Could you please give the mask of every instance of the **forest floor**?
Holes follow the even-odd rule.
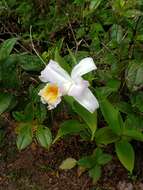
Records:
[[[130,176],[115,157],[113,151],[113,160],[103,168],[102,174],[101,178],[97,184],[93,184],[87,173],[85,173],[79,176],[78,169],[76,168],[67,171],[63,171],[59,170],[59,166],[63,160],[69,157],[78,158],[85,153],[89,152],[89,147],[94,145],[84,143],[80,141],[78,137],[73,137],[66,139],[60,141],[48,150],[41,148],[34,141],[31,146],[23,151],[19,152],[16,147],[15,142],[15,122],[6,121],[4,122],[6,132],[5,135],[6,143],[4,143],[0,150],[0,190],[143,190],[143,179],[137,177],[137,171],[135,175]],[[140,167],[138,171],[141,177],[142,170],[141,164],[139,164]],[[54,128],[57,126],[57,122],[53,121]],[[112,145],[109,150],[112,151]]]

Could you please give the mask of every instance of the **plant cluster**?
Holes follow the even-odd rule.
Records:
[[[55,143],[67,135],[79,135],[81,140],[91,142],[97,146],[91,155],[82,158],[78,160],[71,158],[67,158],[60,166],[61,169],[69,169],[77,165],[84,170],[88,170],[90,176],[96,181],[100,178],[102,166],[111,160],[111,155],[104,153],[104,148],[110,144],[114,144],[116,154],[121,163],[128,171],[132,173],[135,161],[135,152],[132,144],[132,140],[143,141],[143,56],[142,44],[143,40],[143,0],[96,0],[44,1],[46,0],[39,1],[23,0],[19,2],[15,0],[0,0],[0,9],[2,42],[0,48],[0,117],[2,119],[5,112],[10,112],[17,124],[16,130],[17,136],[16,143],[19,150],[26,148],[33,140],[39,143],[43,147],[48,149]],[[47,106],[42,103],[38,94],[45,85],[39,81],[40,72],[44,69],[46,63],[51,59],[55,60],[63,68],[69,73],[78,61],[86,57],[93,57],[97,67],[97,71],[85,75],[84,78],[89,81],[92,93],[97,97],[99,104],[99,109],[93,113],[91,113],[79,104],[70,96],[65,96],[62,104],[52,111],[48,111]],[[72,118],[70,120],[62,121],[56,136],[51,131],[51,121],[60,111],[65,112]],[[0,127],[0,143],[3,136],[3,131]],[[32,26],[32,32],[29,33],[30,26]]]

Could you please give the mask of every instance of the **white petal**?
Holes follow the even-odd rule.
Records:
[[[83,75],[93,70],[96,70],[97,68],[92,58],[91,57],[87,57],[87,58],[82,59],[73,69],[71,73],[71,76],[73,80],[77,80],[75,79],[78,78]]]
[[[90,88],[86,88],[83,93],[84,94],[82,94],[79,96],[73,96],[75,100],[90,112],[93,113],[99,106],[99,104],[96,98],[89,89]]]
[[[49,63],[46,67],[41,73],[41,76],[39,77],[41,81],[45,82],[49,82],[54,83],[60,85],[70,80],[71,80],[71,78],[67,72],[61,67],[60,66],[58,63],[52,60],[51,59]]]
[[[85,90],[86,89],[87,89],[89,85],[88,81],[84,80],[82,80],[78,83],[75,83],[72,85],[70,87],[67,94],[70,96],[76,96],[77,97],[82,95],[80,94],[83,94]]]
[[[60,96],[54,104],[49,104],[48,106],[48,110],[51,110],[57,107],[57,106],[61,101],[61,99]]]

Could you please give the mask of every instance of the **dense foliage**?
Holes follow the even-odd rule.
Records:
[[[143,0],[77,0],[63,1],[59,0],[55,1],[37,0],[23,0],[19,1],[13,0],[1,0],[0,3],[0,38],[1,42],[0,51],[0,116],[2,120],[5,112],[9,112],[13,118],[17,123],[16,134],[17,132],[17,146],[20,150],[26,148],[35,139],[43,148],[48,148],[66,135],[79,135],[82,140],[91,142],[97,146],[92,155],[84,157],[77,161],[75,159],[69,158],[62,163],[61,168],[68,169],[74,167],[76,164],[89,170],[89,174],[95,181],[98,180],[101,174],[101,166],[111,160],[111,156],[103,152],[104,147],[112,143],[115,145],[115,149],[117,156],[123,165],[128,171],[132,172],[134,167],[135,157],[134,149],[131,143],[132,140],[143,141],[143,60],[143,50],[142,46],[143,40]],[[91,114],[70,97],[64,97],[64,103],[59,105],[53,112],[47,110],[46,106],[41,103],[38,93],[43,86],[38,77],[41,70],[45,67],[44,63],[52,59],[58,62],[62,67],[68,71],[80,60],[88,56],[93,57],[97,67],[97,71],[84,77],[90,82],[92,91],[96,96],[101,107],[95,113]],[[65,112],[70,116],[71,120],[62,121],[56,136],[51,133],[51,121],[54,120],[59,112]],[[0,128],[0,141],[2,142],[4,130]]]

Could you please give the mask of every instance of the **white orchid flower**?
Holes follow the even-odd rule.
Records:
[[[41,96],[41,100],[44,104],[48,103],[48,109],[52,109],[56,107],[60,102],[63,95],[67,95],[71,96],[80,104],[84,107],[90,112],[93,113],[99,106],[98,102],[96,98],[92,93],[88,87],[89,85],[88,81],[85,80],[81,77],[85,74],[89,72],[97,69],[96,65],[94,63],[93,59],[89,57],[88,57],[83,59],[76,65],[75,65],[71,73],[71,76],[56,62],[52,60],[51,59],[49,63],[41,73],[40,77],[39,77],[41,81],[47,83],[45,87],[44,88],[40,90],[39,95]]]

